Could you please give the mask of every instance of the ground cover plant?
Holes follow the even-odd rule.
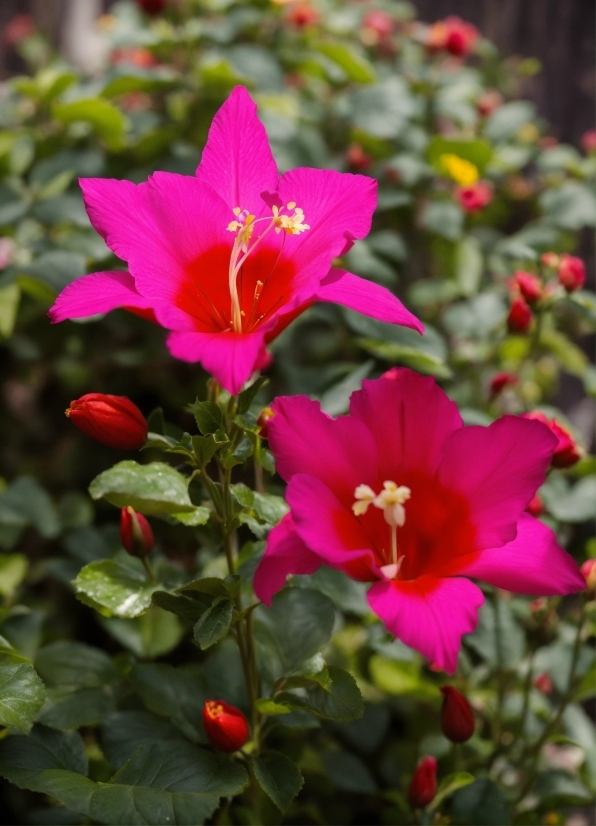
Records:
[[[22,21],[15,42],[30,71],[5,85],[0,100],[0,316],[3,390],[0,513],[0,768],[8,822],[131,824],[391,823],[497,824],[588,823],[594,799],[596,768],[594,629],[596,466],[589,441],[589,399],[596,391],[596,373],[587,355],[596,319],[596,299],[585,287],[586,229],[596,226],[596,138],[587,133],[581,151],[558,143],[517,89],[535,61],[504,61],[474,27],[454,17],[425,27],[405,2],[119,2],[99,21],[109,66],[97,76],[83,77],[53,56],[41,33]]]

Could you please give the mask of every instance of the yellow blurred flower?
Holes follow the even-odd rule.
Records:
[[[449,177],[453,179],[458,185],[463,187],[472,185],[477,182],[479,176],[479,172],[476,166],[472,163],[454,154],[446,153],[439,156],[439,163]]]

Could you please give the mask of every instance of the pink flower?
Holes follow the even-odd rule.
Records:
[[[391,633],[451,674],[455,670],[462,636],[474,630],[484,594],[469,578],[473,577],[517,593],[551,595],[583,590],[585,581],[573,559],[558,545],[554,532],[524,511],[545,477],[557,441],[543,424],[508,415],[487,426],[464,426],[456,406],[431,379],[401,367],[395,380],[364,381],[363,389],[352,394],[349,415],[333,419],[321,411],[319,403],[302,396],[278,398],[272,405],[276,415],[268,422],[268,436],[278,472],[288,484],[286,495],[291,511],[269,535],[266,553],[253,578],[256,595],[268,605],[289,574],[310,574],[326,563],[356,580],[374,583],[368,593],[368,603]]]
[[[314,301],[336,302],[386,322],[404,324],[422,332],[422,325],[388,290],[340,269],[331,269],[332,261],[369,232],[376,201],[376,183],[372,178],[327,170],[298,168],[279,176],[257,108],[244,88],[236,87],[214,118],[196,177],[157,172],[142,184],[106,179],[84,179],[80,181],[89,218],[113,252],[128,263],[129,272],[100,272],[77,279],[59,295],[49,314],[53,322],[88,316],[121,307],[147,315],[171,331],[167,341],[171,354],[182,360],[201,363],[229,392],[237,393],[248,378],[268,360],[266,345]]]
[[[478,28],[456,16],[449,16],[445,20],[434,23],[429,29],[426,44],[427,48],[432,51],[444,50],[458,57],[465,56],[471,53],[480,35]]]
[[[558,274],[558,279],[567,292],[572,292],[583,287],[586,279],[586,274],[584,262],[579,257],[563,254],[560,259]]]
[[[490,183],[486,181],[480,180],[474,184],[456,189],[456,197],[463,209],[467,212],[471,213],[480,211],[492,201],[493,195],[493,189]]]

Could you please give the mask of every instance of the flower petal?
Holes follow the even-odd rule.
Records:
[[[171,332],[167,339],[167,345],[172,355],[181,360],[191,362],[199,361],[205,370],[211,374],[226,390],[235,395],[239,393],[243,385],[250,377],[262,359],[262,352],[264,347],[262,334],[256,333],[250,334],[220,333]]]
[[[256,570],[253,581],[253,586],[255,593],[260,600],[270,607],[273,595],[285,586],[287,576],[291,574],[313,574],[322,564],[320,559],[306,547],[296,532],[291,515],[287,514],[282,520],[269,534],[265,553]]]
[[[139,294],[136,289],[134,279],[126,272],[115,271],[113,272],[102,272],[80,277],[67,286],[59,295],[48,313],[53,324],[69,319],[87,317],[100,313],[105,313],[120,307],[144,309],[151,309],[155,303]]]
[[[412,473],[432,475],[436,469],[445,439],[463,427],[463,423],[457,407],[436,384],[434,378],[422,376],[406,368],[398,368],[395,373],[395,378],[363,382],[362,389],[352,394],[350,402],[350,415],[364,423],[377,442],[382,478],[395,480],[398,484],[407,484],[407,475]]]
[[[454,432],[445,443],[437,473],[438,479],[448,488],[463,495],[470,506],[470,518],[476,530],[476,544],[478,549],[498,547],[515,539],[518,520],[544,480],[558,440],[546,426],[539,422],[512,416],[504,416],[487,427],[469,426]]]
[[[422,333],[424,328],[421,322],[411,313],[404,306],[388,289],[346,271],[333,268],[328,275],[324,278],[316,292],[316,300],[337,303],[375,319],[382,321],[410,327]]]
[[[377,200],[377,182],[369,177],[327,170],[297,168],[285,173],[280,177],[277,191],[283,204],[294,202],[302,209],[310,229],[297,236],[289,237],[286,241],[286,251],[295,263],[297,272],[296,287],[321,280],[329,271],[333,258],[341,254],[348,241],[364,238],[370,230],[373,215]]]
[[[585,588],[585,580],[574,559],[559,546],[554,532],[540,521],[527,514],[522,514],[517,525],[517,535],[514,540],[500,547],[483,550],[466,564],[465,557],[461,559],[460,572],[466,576],[477,578],[495,586],[517,593],[540,596],[563,595],[580,591]]]
[[[474,583],[464,578],[442,578],[423,576],[411,581],[397,580],[375,583],[368,592],[368,601],[371,608],[382,620],[390,632],[404,643],[418,651],[431,661],[451,675],[456,669],[462,636],[473,631],[478,623],[478,610],[485,600],[482,592]]]
[[[370,546],[370,541],[353,513],[343,505],[334,494],[321,480],[309,475],[299,473],[292,476],[286,491],[286,498],[291,509],[296,531],[307,547],[328,565],[343,571],[352,578],[362,581],[369,581],[382,576]]]
[[[277,398],[272,405],[275,414],[268,424],[269,445],[276,458],[276,470],[288,482],[295,473],[306,473],[319,479],[332,489],[335,494],[349,509],[354,500],[354,490],[360,484],[377,484],[377,452],[373,437],[362,422],[346,417],[332,418],[320,410],[320,404],[303,396]]]
[[[200,163],[196,171],[197,177],[211,186],[223,199],[230,210],[239,207],[258,214],[263,211],[264,204],[260,196],[263,191],[274,190],[278,176],[277,167],[271,151],[265,129],[257,116],[257,107],[244,87],[236,86],[214,117]]]

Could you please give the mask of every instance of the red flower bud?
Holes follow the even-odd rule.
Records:
[[[243,713],[236,707],[229,704],[222,700],[207,700],[204,705],[202,717],[206,734],[212,746],[221,751],[230,753],[238,750],[246,743],[249,737],[249,730],[247,721]]]
[[[395,21],[389,13],[381,10],[373,10],[365,15],[363,19],[360,34],[361,39],[366,46],[373,46],[378,44],[382,41],[386,41],[393,33],[395,26]]]
[[[542,284],[540,279],[533,273],[522,271],[516,271],[514,275],[514,282],[524,299],[530,304],[539,300],[542,296]]]
[[[156,15],[160,14],[163,10],[166,4],[167,0],[136,0],[137,5],[148,15]]]
[[[132,507],[128,506],[122,508],[121,512],[120,527],[120,535],[122,544],[125,550],[132,556],[141,558],[147,556],[153,548],[154,542],[153,532],[147,520],[142,514],[137,513]]]
[[[582,147],[586,153],[592,153],[596,152],[596,130],[588,130],[582,135],[581,139],[581,143]]]
[[[526,508],[526,512],[530,513],[533,516],[537,517],[543,513],[545,509],[543,501],[538,492],[531,500]]]
[[[547,426],[558,439],[558,444],[555,448],[551,465],[556,468],[567,468],[572,466],[578,462],[583,456],[583,451],[574,439],[571,433],[559,422],[555,419],[550,419],[543,413],[539,411],[534,411],[524,415],[523,413],[521,417],[539,421]]]
[[[274,417],[275,413],[270,407],[264,407],[261,411],[257,419],[257,423],[260,428],[260,436],[263,438],[268,438],[268,423],[271,418]]]
[[[486,90],[479,97],[476,104],[479,114],[485,117],[489,115],[503,104],[503,97],[499,91],[495,90]]]
[[[587,590],[592,591],[596,591],[596,559],[592,558],[583,563],[580,568],[581,572],[585,578],[587,586]]]
[[[147,439],[147,424],[139,408],[128,397],[91,393],[71,402],[71,406],[66,410],[66,414],[80,431],[107,446],[124,450],[139,449]]]
[[[586,279],[585,265],[580,258],[566,254],[562,254],[560,261],[558,275],[559,282],[563,285],[567,292],[572,292],[583,287]]]
[[[529,330],[533,315],[531,310],[525,299],[520,296],[512,301],[507,321],[508,327],[512,332],[525,333]]]
[[[408,792],[408,799],[411,806],[415,808],[422,808],[428,806],[434,798],[437,792],[437,762],[435,758],[427,756],[420,761],[416,769],[410,784]]]
[[[287,13],[286,18],[289,23],[293,26],[300,29],[308,26],[315,25],[320,21],[320,12],[309,2],[302,2],[299,0],[299,2],[292,3]]]
[[[554,252],[550,251],[541,255],[540,259],[543,265],[550,268],[558,268],[560,262],[560,258],[558,254]]]
[[[480,34],[477,28],[456,16],[449,17],[430,26],[426,43],[427,48],[432,51],[444,50],[458,57],[470,54]]]
[[[481,210],[491,202],[493,197],[493,190],[491,184],[486,181],[481,180],[472,185],[456,188],[456,196],[460,204],[465,211],[469,213],[477,212]]]
[[[503,391],[505,387],[518,384],[519,380],[518,376],[514,373],[508,372],[497,372],[491,380],[490,385],[491,396],[496,396]]]
[[[533,681],[533,685],[540,691],[545,694],[551,694],[553,690],[553,684],[549,676],[546,672],[542,672],[542,673],[536,676]]]
[[[349,146],[346,155],[347,163],[352,168],[360,170],[366,170],[372,165],[372,158],[369,154],[365,152],[359,144],[354,143]]]
[[[21,41],[27,37],[31,36],[36,30],[36,26],[34,18],[29,14],[17,14],[8,21],[3,28],[1,33],[2,39],[7,46],[12,47],[18,46]]]
[[[467,699],[462,693],[452,686],[441,686],[440,690],[443,695],[443,701],[441,713],[441,727],[444,734],[451,742],[462,743],[471,738],[475,729],[475,722],[471,707]]]

